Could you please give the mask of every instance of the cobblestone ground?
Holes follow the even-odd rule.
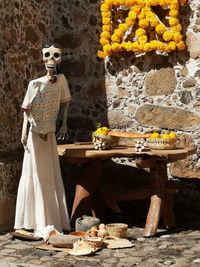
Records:
[[[62,267],[75,266],[79,267],[84,266],[96,266],[115,267],[130,266],[149,267],[166,266],[187,267],[200,266],[200,204],[199,184],[189,183],[176,195],[174,208],[177,220],[177,228],[170,232],[168,232],[160,228],[156,237],[150,238],[143,238],[143,227],[145,222],[144,213],[146,213],[145,208],[141,205],[140,210],[137,203],[130,207],[132,214],[136,214],[137,220],[130,219],[130,215],[128,219],[126,214],[130,214],[130,210],[117,220],[130,220],[127,239],[128,238],[135,245],[131,248],[117,249],[104,249],[97,252],[92,256],[80,256],[78,257],[72,256],[65,252],[59,252],[42,250],[34,248],[42,241],[26,241],[17,239],[13,239],[9,232],[0,235],[0,267],[15,267],[30,266],[28,267],[45,266]]]

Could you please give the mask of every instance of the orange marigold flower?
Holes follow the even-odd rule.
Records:
[[[120,29],[116,29],[114,32],[114,34],[118,36],[119,37],[121,37],[124,33],[124,31]]]
[[[145,6],[146,4],[144,0],[137,0],[138,5],[141,7]]]
[[[118,0],[119,5],[124,5],[125,4],[125,0]]]
[[[171,41],[170,43],[169,41],[168,48],[173,51],[176,49],[176,45],[175,42]]]
[[[170,3],[173,4],[179,4],[179,0],[171,0]]]
[[[138,5],[134,5],[136,6],[133,6],[131,10],[132,10],[136,13],[138,14],[140,11],[140,7]]]
[[[139,37],[139,36],[144,35],[145,35],[146,31],[144,29],[140,28],[136,30],[135,35]]]
[[[169,12],[169,16],[172,17],[176,18],[176,16],[177,18],[179,13],[178,10],[175,9],[171,9]]]
[[[181,51],[185,49],[186,47],[185,43],[182,41],[180,41],[180,42],[176,44],[179,51]]]
[[[108,12],[102,12],[102,17],[106,18],[110,18],[111,16],[111,12],[110,11]]]
[[[156,18],[151,19],[149,20],[150,24],[152,27],[156,27],[159,23],[159,20]]]
[[[139,27],[142,28],[147,28],[149,25],[149,21],[146,19],[143,19],[139,20]]]
[[[171,2],[171,0],[163,0],[162,5],[166,6],[170,4]]]
[[[182,28],[180,24],[176,24],[178,25],[172,26],[172,30],[175,32],[179,32],[183,29]]]
[[[102,31],[109,32],[110,32],[111,28],[110,25],[103,25],[102,27]]]
[[[111,46],[113,51],[115,52],[119,52],[121,49],[121,48],[120,44],[116,43],[113,43]]]
[[[132,49],[132,44],[129,40],[129,42],[124,42],[122,43],[122,47],[127,51],[131,51]]]
[[[120,41],[120,37],[118,35],[114,34],[111,36],[111,40],[114,42],[119,43]]]
[[[107,39],[103,38],[100,39],[100,44],[103,46],[110,43],[109,42]]]
[[[108,44],[103,47],[103,51],[106,53],[111,53],[112,52],[112,48],[110,44]]]
[[[179,10],[179,4],[170,4],[170,9],[173,10]]]
[[[139,46],[138,42],[133,42],[132,45],[132,51],[134,51],[135,52],[139,50]]]
[[[180,42],[183,38],[183,36],[179,33],[181,32],[175,32],[173,35],[173,39],[176,43]]]
[[[103,31],[100,36],[102,38],[109,39],[111,36],[110,32]]]
[[[137,13],[135,11],[131,10],[130,12],[129,10],[128,17],[131,19],[136,19],[137,15]]]
[[[153,50],[153,45],[152,47],[151,43],[145,43],[143,48],[145,52],[148,52]]]
[[[145,18],[145,16],[144,12],[141,11],[138,15],[138,19],[140,20]]]
[[[129,27],[135,24],[135,20],[134,19],[126,18],[126,21],[125,21],[128,27]]]
[[[165,25],[161,24],[157,25],[155,29],[156,31],[159,35],[163,34],[166,30],[166,29]]]
[[[128,27],[126,23],[121,23],[123,24],[119,24],[118,28],[124,32],[126,31]]]
[[[164,45],[163,49],[161,50],[164,52],[169,53],[170,51],[170,49],[168,45]]]
[[[135,4],[135,0],[125,0],[125,5],[129,6],[133,6]]]
[[[151,9],[147,6],[144,7],[140,10],[145,14],[147,15],[149,11],[150,13]]]
[[[153,6],[156,6],[160,4],[160,1],[158,0],[149,0],[149,4]]]
[[[161,51],[163,51],[164,47],[164,43],[158,41],[157,44],[157,49]]]
[[[179,20],[175,18],[170,18],[169,20],[169,24],[170,26],[174,26],[178,24],[179,24]]]
[[[147,11],[146,14],[146,19],[150,20],[151,19],[155,18],[155,16],[153,12],[149,11]]]
[[[147,36],[145,35],[141,35],[143,36],[139,36],[138,39],[139,43],[142,43],[143,44],[147,42]]]
[[[104,52],[102,51],[98,51],[97,56],[102,59],[104,59],[106,56]]]
[[[117,0],[113,0],[113,5],[119,6],[119,1]]]
[[[150,43],[152,48],[152,50],[156,50],[157,48],[157,41],[156,40],[152,40]]]
[[[112,7],[113,3],[113,1],[111,0],[106,0],[104,1],[105,3],[106,4],[110,7]]]
[[[174,34],[170,31],[165,31],[163,34],[163,39],[166,41],[170,41],[172,39],[173,35]]]
[[[100,8],[102,12],[103,11],[106,12],[104,11],[109,11],[110,7],[107,3],[103,3]]]
[[[102,23],[105,25],[110,25],[110,18],[106,18],[102,17]]]

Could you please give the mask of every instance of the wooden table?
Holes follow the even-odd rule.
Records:
[[[83,144],[70,144],[58,145],[58,152],[60,156],[64,156],[69,163],[78,164],[83,164],[82,176],[79,181],[76,187],[76,191],[72,209],[71,222],[74,223],[76,219],[91,210],[94,217],[100,217],[102,204],[100,197],[104,199],[110,208],[115,212],[119,212],[120,210],[117,204],[117,201],[124,200],[141,199],[150,197],[150,205],[146,220],[146,224],[143,234],[146,237],[154,236],[156,233],[161,215],[162,215],[165,228],[168,229],[175,227],[175,219],[173,211],[173,202],[174,190],[168,186],[167,163],[175,162],[175,161],[183,159],[196,152],[196,147],[190,147],[178,148],[171,150],[146,150],[142,152],[136,152],[133,147],[117,146],[109,150],[103,150],[101,151],[95,150],[92,144]],[[132,158],[140,168],[149,168],[150,170],[151,179],[150,186],[145,186],[138,189],[131,189],[125,192],[111,192],[107,189],[101,186],[100,181],[101,160],[113,158],[111,157],[123,157]]]

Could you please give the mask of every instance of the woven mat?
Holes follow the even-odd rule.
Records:
[[[46,250],[61,251],[69,253],[70,250],[71,252],[71,249],[67,248],[61,248],[53,247],[53,245],[52,244],[48,244],[44,243],[46,244],[37,245],[35,248],[37,249]]]

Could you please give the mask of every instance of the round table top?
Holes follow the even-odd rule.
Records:
[[[178,147],[174,149],[160,150],[162,149],[145,149],[145,150],[141,152],[137,152],[135,148],[134,147],[126,146],[116,146],[111,149],[107,150],[96,150],[95,151],[93,143],[89,144],[82,142],[84,143],[72,144],[66,144],[58,145],[57,147],[59,156],[63,156],[69,158],[80,158],[84,159],[89,158],[94,158],[105,159],[115,157],[137,157],[148,156],[154,158],[166,159],[171,160],[178,160],[183,159],[188,156],[194,154],[196,151],[196,147],[193,146],[189,147]]]

